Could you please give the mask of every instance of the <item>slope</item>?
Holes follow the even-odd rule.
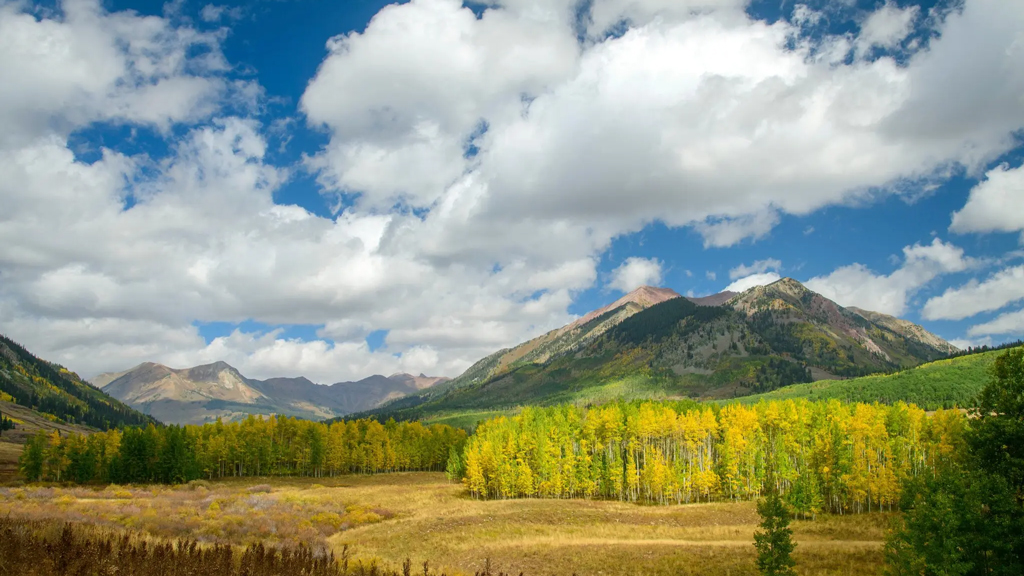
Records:
[[[789,278],[767,286],[758,287],[737,295],[724,295],[703,299],[707,307],[685,298],[668,298],[642,309],[633,309],[637,297],[589,314],[574,323],[510,350],[528,350],[508,362],[509,350],[487,357],[447,386],[389,403],[374,412],[381,417],[418,418],[507,409],[522,405],[567,402],[600,402],[617,398],[725,398],[764,392],[791,384],[826,378],[839,378],[906,368],[950,354],[955,348],[939,338],[910,323],[880,314],[845,309]],[[585,336],[568,345],[552,346],[560,337],[575,331]]]
[[[69,433],[88,434],[96,429],[79,425],[63,423],[54,417],[5,400],[0,400],[0,414],[13,422],[14,428],[0,432],[0,481],[17,478],[18,466],[18,459],[27,440],[41,431],[46,433],[50,433],[55,430],[64,435]]]
[[[556,357],[577,352],[626,319],[653,306],[672,299],[681,298],[679,294],[669,289],[646,286],[641,286],[610,304],[589,313],[569,324],[511,348],[503,349],[480,360],[456,378],[427,390],[387,403],[388,411],[393,411],[411,408],[463,388],[472,387],[506,374],[513,373],[525,367],[545,363]]]
[[[973,406],[980,392],[991,376],[991,368],[995,360],[1003,351],[995,350],[970,355],[938,360],[896,373],[873,375],[844,380],[828,380],[788,386],[767,393],[741,398],[742,402],[804,398],[814,400],[836,399],[851,402],[874,402],[891,403],[902,401],[915,404],[929,410],[941,408],[966,407]]]
[[[37,358],[22,347],[0,334],[0,392],[11,402],[37,411],[60,422],[83,425],[103,430],[126,425],[145,425],[155,421],[83,381],[74,373],[60,366]]]

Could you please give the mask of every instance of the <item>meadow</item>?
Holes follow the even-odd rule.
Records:
[[[257,542],[285,546],[301,542],[333,551],[339,557],[347,545],[352,561],[398,569],[407,558],[417,567],[428,560],[433,571],[470,575],[484,570],[489,559],[491,572],[533,575],[640,575],[697,574],[738,576],[755,574],[752,540],[758,519],[753,502],[727,502],[662,506],[653,506],[612,501],[560,499],[479,500],[472,498],[461,484],[449,482],[441,473],[412,472],[369,476],[352,475],[318,479],[306,478],[241,479],[173,486],[101,486],[91,487],[13,486],[0,489],[0,516],[31,520],[60,520],[115,531],[130,531],[160,541],[184,536],[205,545],[227,544],[241,547]],[[882,564],[882,541],[891,516],[885,513],[817,516],[815,520],[793,522],[799,575],[844,575],[878,573]]]

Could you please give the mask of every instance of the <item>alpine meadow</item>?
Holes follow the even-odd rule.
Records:
[[[1024,559],[1024,3],[1004,0],[365,0],[359,2],[203,0],[0,0],[0,576],[1021,576]]]

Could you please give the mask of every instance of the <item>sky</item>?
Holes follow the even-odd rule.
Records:
[[[481,357],[563,325],[645,283],[696,296],[751,287],[789,276],[839,303],[904,317],[961,346],[1003,342],[1024,336],[1024,2],[1002,0],[877,1],[703,0],[417,0],[396,4],[375,1],[261,0],[236,3],[0,0],[0,332],[86,377],[153,361],[181,368],[223,359],[251,378],[303,375],[322,384],[398,372],[455,376]]]

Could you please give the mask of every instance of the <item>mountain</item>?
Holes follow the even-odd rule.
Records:
[[[425,389],[448,378],[396,374],[386,377],[377,375],[355,382],[342,382],[327,386],[318,385],[305,378],[273,378],[266,380],[249,379],[227,363],[220,362],[184,369],[173,369],[160,364],[146,362],[122,373],[101,375],[93,381],[101,385],[104,391],[134,407],[167,423],[202,423],[218,419],[231,420],[243,418],[250,414],[279,414],[317,420],[327,419],[374,408],[386,401]]]
[[[38,358],[10,339],[0,335],[0,399],[38,412],[46,418],[59,423],[76,424],[104,430],[125,425],[145,425],[154,421],[151,417],[144,415],[82,380],[79,376],[63,367]]]
[[[725,398],[764,392],[795,383],[844,378],[904,369],[951,354],[956,348],[920,327],[893,317],[854,308],[847,309],[787,278],[737,294],[723,293],[701,298],[682,298],[672,290],[644,287],[559,329],[482,359],[460,376],[441,386],[388,403],[372,413],[400,418],[415,418],[561,402],[595,402],[621,398],[682,397],[701,398]]]
[[[671,289],[642,286],[606,306],[591,312],[565,326],[508,349],[503,349],[477,362],[458,377],[410,398],[410,402],[417,403],[423,398],[436,397],[452,390],[479,383],[519,366],[527,364],[542,364],[554,357],[574,352],[581,349],[627,318],[652,306],[681,296]]]

